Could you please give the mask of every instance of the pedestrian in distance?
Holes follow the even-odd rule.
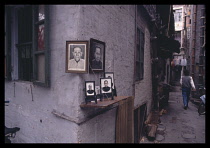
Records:
[[[188,103],[190,98],[189,99],[190,95],[192,89],[193,91],[197,90],[195,88],[194,82],[191,76],[189,76],[189,72],[188,70],[184,70],[183,72],[184,76],[181,76],[180,82],[182,89],[182,94],[184,107],[185,111],[188,107]]]

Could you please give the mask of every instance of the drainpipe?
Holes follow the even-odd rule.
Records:
[[[168,22],[168,26],[167,33],[167,37],[169,37],[169,34],[170,24],[171,20],[170,22],[171,17],[171,13],[172,5],[170,5],[170,9]]]

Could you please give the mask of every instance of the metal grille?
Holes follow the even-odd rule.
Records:
[[[18,65],[19,78],[20,80],[31,81],[32,79],[32,70],[33,72],[32,63],[32,6],[24,6],[18,10],[18,42],[17,46],[18,50],[18,60],[19,58]]]
[[[31,55],[32,47],[32,42],[28,42],[30,43],[26,43],[17,45],[18,49],[19,57],[18,55],[19,59],[19,69],[18,67],[19,71],[19,79],[27,81],[31,81],[32,80],[33,70],[32,65],[33,67],[32,62],[32,53]]]

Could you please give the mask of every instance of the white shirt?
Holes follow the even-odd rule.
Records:
[[[84,59],[80,59],[77,63],[74,59],[70,59],[72,60],[69,60],[69,65],[68,69],[71,70],[85,70],[85,63]]]

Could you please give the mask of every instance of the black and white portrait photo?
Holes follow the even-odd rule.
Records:
[[[102,78],[100,79],[101,93],[112,93],[112,90],[111,85],[112,81],[111,78]]]
[[[85,84],[85,88],[86,96],[94,96],[95,94],[95,82],[93,81],[86,81]]]
[[[66,72],[72,72],[85,73],[87,72],[88,56],[87,58],[88,46],[88,42],[86,41],[67,41],[66,44],[67,47],[66,52]]]
[[[114,73],[112,72],[105,72],[105,78],[111,78],[112,80],[112,85],[113,83],[112,88],[115,89],[114,80]]]
[[[98,72],[104,71],[105,63],[105,43],[101,41],[96,40],[91,38],[90,41],[90,59],[89,61],[91,70]]]

